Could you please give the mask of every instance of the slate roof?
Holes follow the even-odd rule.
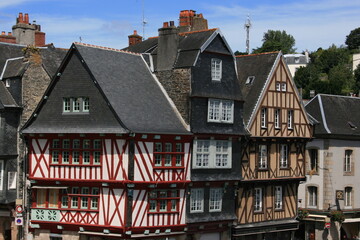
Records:
[[[198,31],[179,33],[179,37],[178,54],[177,59],[175,63],[174,68],[180,68],[189,67],[193,66],[201,49],[201,48],[218,29],[214,28],[215,29],[211,29]],[[156,67],[157,48],[158,42],[158,37],[153,37],[141,42],[131,46],[124,48],[124,50],[137,53],[151,53],[154,61],[154,66]]]
[[[354,97],[332,95],[322,94],[318,94],[310,101],[309,101],[305,107],[306,111],[314,118],[319,122],[315,127],[315,136],[327,136],[331,137],[335,136],[356,137],[360,137],[360,98]]]
[[[13,98],[7,89],[2,81],[0,81],[0,110],[5,108],[6,107],[18,107],[18,106]]]
[[[22,49],[26,46],[21,45],[5,43],[0,42],[0,73],[2,73],[4,67],[7,59],[21,57],[23,57],[23,54]]]
[[[252,113],[260,96],[266,82],[280,53],[278,52],[273,52],[269,53],[257,54],[250,55],[246,55],[236,56],[236,60],[238,76],[238,80],[240,81],[240,85],[245,102],[244,105],[244,120],[247,126],[250,119]],[[247,80],[249,76],[255,77],[252,84],[246,84],[246,80]]]
[[[24,62],[24,58],[22,57],[18,58],[11,58],[7,60],[3,69],[2,75],[2,79],[17,77],[21,77],[25,71],[28,64],[29,63]]]
[[[162,89],[160,84],[151,72],[141,54],[136,54],[114,49],[79,43],[76,43],[72,46],[78,51],[105,97],[108,101],[121,123],[118,130],[123,131],[122,125],[129,131],[137,133],[153,133],[176,134],[190,134],[187,127],[169,98]],[[37,132],[37,127],[35,123],[32,128],[31,119],[25,127],[24,133]],[[52,84],[56,81],[53,80]]]

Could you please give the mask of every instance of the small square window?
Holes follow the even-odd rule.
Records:
[[[245,83],[246,85],[250,85],[254,82],[255,78],[255,76],[248,76],[248,77]]]
[[[70,98],[63,98],[63,112],[69,112],[71,111]]]
[[[73,98],[73,112],[80,112],[80,100],[82,99],[78,98]]]

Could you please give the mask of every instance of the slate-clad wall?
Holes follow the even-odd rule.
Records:
[[[118,127],[119,125],[113,114],[90,76],[89,72],[85,69],[77,54],[73,54],[60,78],[57,81],[49,97],[42,108],[37,119],[33,124],[33,126],[50,128],[54,125],[57,129],[62,128],[65,133],[67,128],[77,128],[92,129],[97,128],[102,129],[114,127]],[[81,113],[73,114],[63,113],[63,97],[89,97],[90,101],[90,109],[89,113]]]
[[[17,155],[17,129],[19,122],[19,113],[18,111],[14,109],[15,110],[4,110],[6,111],[0,113],[1,114],[0,141],[0,156],[12,155]]]
[[[2,190],[0,190],[0,204],[7,203],[15,202],[16,196],[16,189],[8,189],[8,172],[17,172],[17,161],[16,157],[14,157],[7,159],[3,159],[0,157],[1,160],[4,160],[3,178],[2,185]],[[17,177],[19,178],[19,172]]]
[[[7,80],[10,81],[10,87],[7,87],[8,91],[9,91],[16,102],[20,107],[22,104],[21,99],[22,101],[21,93],[22,95],[22,83],[20,78],[11,78]]]
[[[222,204],[221,212],[209,212],[210,187],[198,187],[196,186],[188,188],[188,192],[191,192],[191,188],[204,188],[204,211],[200,213],[190,213],[190,196],[188,193],[186,202],[187,216],[187,223],[195,223],[219,221],[228,220],[236,220],[235,207],[235,199],[236,199],[234,186],[229,185],[225,187],[221,186],[215,188],[222,188],[224,189],[223,193]]]
[[[189,96],[191,88],[190,83],[191,69],[173,69],[175,70],[157,72],[156,76],[162,85],[165,89],[167,93],[172,100],[185,121],[189,124]]]
[[[236,139],[232,139],[232,167],[229,169],[218,168],[214,169],[203,168],[197,169],[192,167],[191,174],[191,180],[194,181],[218,181],[241,180],[241,148],[242,148],[240,140]],[[193,155],[192,164],[194,159],[195,155]],[[201,137],[198,138],[201,139]]]

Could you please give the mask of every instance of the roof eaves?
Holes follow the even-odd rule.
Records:
[[[254,118],[255,113],[259,106],[260,102],[260,101],[264,96],[264,92],[268,85],[270,81],[272,75],[274,74],[275,68],[279,62],[281,56],[280,52],[277,56],[276,60],[275,60],[273,65],[267,77],[265,84],[264,84],[262,89],[259,95],[254,108],[253,107],[252,112],[249,119],[247,127],[248,126],[249,128],[252,124],[254,120],[253,118]]]
[[[318,95],[319,103],[320,110],[322,118],[323,122],[322,120],[325,129],[327,132],[327,133],[331,134],[331,132],[328,127],[327,124],[325,113],[323,106],[322,99],[321,100],[321,95]]]

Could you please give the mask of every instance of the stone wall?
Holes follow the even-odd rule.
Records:
[[[190,99],[189,99],[191,88],[191,69],[174,69],[176,70],[163,71],[157,72],[156,75],[160,82],[167,92],[167,93],[174,103],[184,120],[189,125]]]

